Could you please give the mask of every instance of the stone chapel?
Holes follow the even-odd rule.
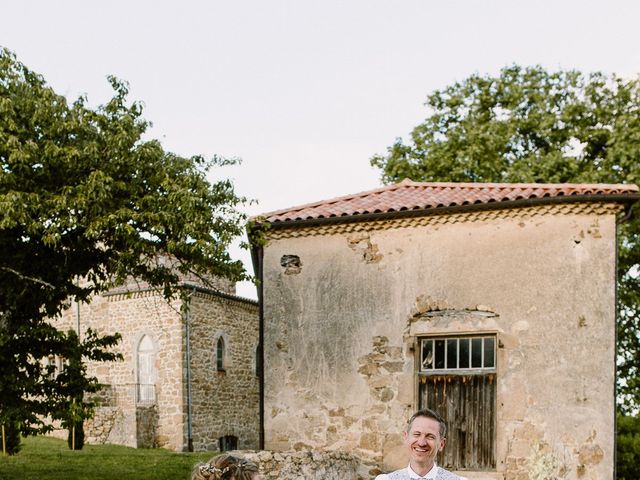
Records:
[[[95,417],[85,423],[86,443],[110,443],[136,447],[160,447],[178,451],[222,451],[239,448],[256,449],[259,445],[259,404],[258,309],[257,302],[237,296],[234,283],[218,279],[212,287],[204,287],[194,282],[184,282],[181,287],[187,294],[186,305],[179,301],[167,303],[157,291],[134,282],[97,296],[87,305],[73,304],[56,323],[57,328],[66,329],[72,328],[81,334],[90,328],[104,334],[120,333],[123,337],[116,350],[124,356],[124,361],[104,363],[89,362],[88,374],[96,377],[105,386],[98,395],[98,404]]]

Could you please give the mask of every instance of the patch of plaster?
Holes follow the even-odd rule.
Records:
[[[523,352],[519,350],[515,350],[510,353],[508,360],[508,370],[511,371],[517,369],[523,365],[525,360]]]
[[[521,320],[516,322],[512,325],[511,330],[514,334],[517,334],[526,331],[528,331],[530,327],[529,322],[525,320]]]
[[[366,264],[374,263],[378,263],[383,257],[379,250],[377,245],[372,243],[368,232],[358,232],[347,237],[348,246],[355,252],[361,255]]]
[[[595,239],[599,239],[603,237],[602,236],[600,232],[600,228],[598,219],[596,217],[587,230],[586,233]]]
[[[315,450],[312,445],[307,444],[303,442],[296,442],[293,446],[293,450],[297,452],[300,451],[308,450],[312,451]]]
[[[596,443],[594,443],[597,434],[594,429],[583,444],[578,448],[576,452],[578,456],[578,473],[584,473],[587,469],[587,467],[600,464],[604,458],[604,450]]]

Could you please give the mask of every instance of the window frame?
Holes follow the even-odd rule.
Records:
[[[216,341],[215,352],[215,370],[218,372],[226,372],[226,353],[227,347],[226,342],[223,335],[220,335]]]
[[[484,334],[441,335],[425,336],[419,337],[418,374],[423,375],[457,374],[462,375],[497,373],[497,336],[494,334]],[[460,339],[465,340],[469,339],[468,367],[460,367]],[[473,339],[482,339],[482,347],[480,359],[481,366],[477,367],[473,367]],[[449,358],[448,352],[450,340],[456,340],[457,344],[456,353],[457,365],[453,367],[448,366]],[[436,341],[444,341],[444,350],[443,354],[444,366],[441,368],[436,368],[437,360]],[[429,342],[433,343],[431,350],[434,354],[430,363],[431,367],[425,369],[425,344]],[[485,349],[489,339],[493,345],[492,347],[492,364],[487,366],[485,363],[486,358],[485,353]]]
[[[148,333],[144,333],[138,338],[135,352],[136,362],[135,380],[136,382],[136,404],[141,405],[151,405],[156,404],[157,400],[156,395],[156,385],[158,372],[156,364],[157,358],[157,350],[156,343],[153,336]],[[148,368],[142,368],[144,364]],[[141,380],[147,380],[144,384]],[[144,373],[145,378],[142,377]]]

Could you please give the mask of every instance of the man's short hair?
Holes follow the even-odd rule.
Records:
[[[446,423],[442,416],[436,412],[428,408],[424,408],[415,412],[410,418],[407,423],[406,431],[409,432],[411,428],[413,422],[416,418],[421,417],[430,418],[439,422],[439,433],[441,438],[446,438],[446,429],[447,431]]]

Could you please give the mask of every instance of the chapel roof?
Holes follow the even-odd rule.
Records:
[[[568,184],[518,183],[465,183],[443,182],[417,182],[406,179],[398,183],[371,190],[270,212],[254,217],[256,221],[269,223],[273,226],[294,226],[301,223],[310,223],[345,220],[356,221],[365,217],[386,217],[405,214],[414,215],[441,213],[452,210],[507,208],[543,203],[574,202],[610,202],[631,204],[640,198],[638,186],[623,184]]]

